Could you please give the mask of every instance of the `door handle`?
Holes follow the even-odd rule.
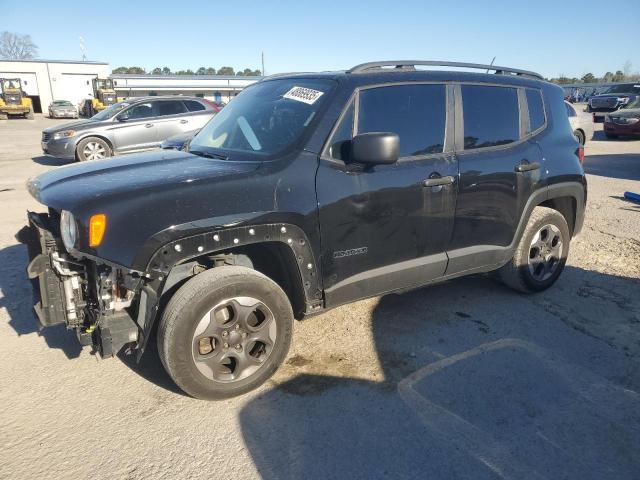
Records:
[[[147,128],[151,128],[153,125],[152,123],[148,123],[144,125],[146,129]]]
[[[187,121],[189,120],[184,119],[180,120],[181,125],[182,124],[185,124],[189,122]]]
[[[519,173],[529,171],[540,169],[540,163],[536,162],[529,163],[529,162],[525,160],[521,163],[515,166],[515,171]]]
[[[430,178],[423,180],[423,186],[428,187],[432,187],[448,185],[453,184],[456,179],[452,176],[437,176],[439,177]]]

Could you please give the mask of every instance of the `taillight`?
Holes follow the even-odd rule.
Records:
[[[576,151],[576,156],[578,157],[580,164],[583,164],[584,160],[584,148],[581,144]]]
[[[217,114],[221,110],[219,106],[207,99],[203,99],[203,101],[210,105],[216,112]]]

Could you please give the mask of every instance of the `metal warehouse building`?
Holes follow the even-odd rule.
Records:
[[[191,76],[177,75],[162,76],[152,75],[113,74],[114,88],[118,97],[123,98],[139,96],[149,96],[179,94],[203,97],[211,101],[227,103],[245,87],[261,79],[263,77],[251,76],[215,76],[195,75]]]
[[[109,64],[104,62],[45,60],[0,60],[0,78],[20,78],[24,92],[32,99],[35,113],[40,113],[47,110],[48,105],[54,100],[69,100],[75,104],[88,97],[92,92],[92,78],[97,77],[105,78],[110,74]]]
[[[114,87],[118,98],[177,94],[192,95],[206,98],[213,101],[226,103],[245,87],[261,79],[256,76],[208,76],[198,75],[188,76],[168,75],[170,76],[117,74],[110,75],[109,63],[84,61],[42,60],[0,60],[0,78],[20,78],[25,93],[32,99],[35,113],[46,112],[49,104],[54,100],[69,100],[76,105],[93,94],[92,79],[96,77],[102,78],[111,77],[114,81]]]

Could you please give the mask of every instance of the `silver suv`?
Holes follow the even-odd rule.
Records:
[[[165,97],[142,97],[117,103],[88,119],[49,128],[42,131],[42,145],[43,153],[64,159],[75,159],[81,161],[102,159],[116,154],[140,151],[158,147],[166,139],[174,135],[202,128],[218,111],[214,106],[202,98],[181,96],[169,96]]]

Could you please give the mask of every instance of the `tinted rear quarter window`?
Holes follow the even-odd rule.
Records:
[[[185,112],[185,107],[181,101],[159,101],[158,114],[161,116],[180,114]]]
[[[183,102],[186,107],[190,112],[201,111],[205,110],[205,106],[199,102],[194,100],[184,100]]]
[[[517,141],[519,137],[519,111],[517,93],[516,88],[506,87],[483,86],[471,85],[462,85],[462,90],[464,125],[464,149],[473,149],[503,145]]]
[[[527,104],[529,112],[530,128],[532,132],[537,130],[545,124],[545,114],[541,91],[527,88],[526,92]]]
[[[400,85],[367,89],[360,92],[357,133],[380,132],[389,132],[398,134],[400,138],[400,156],[405,157],[439,153],[443,151],[446,116],[445,100],[446,94],[444,85]]]

